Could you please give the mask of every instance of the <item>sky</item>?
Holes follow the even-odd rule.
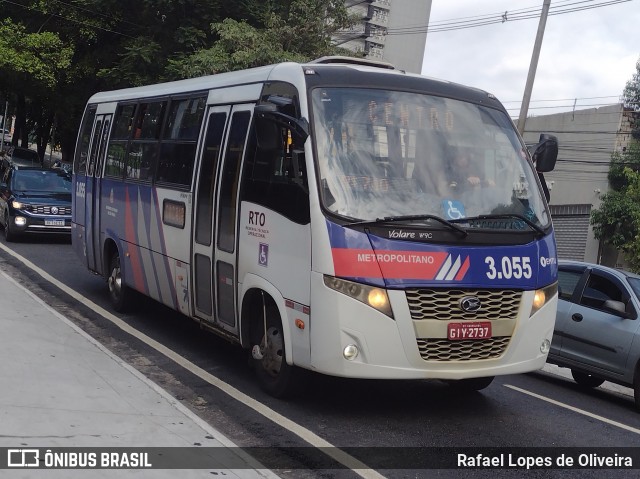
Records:
[[[532,92],[528,116],[538,116],[563,111],[577,110],[618,103],[626,84],[637,71],[636,64],[640,57],[640,0],[551,0]],[[433,0],[431,9],[422,74],[480,88],[496,95],[514,119],[519,116],[544,0]],[[478,23],[498,21],[498,23],[472,27]],[[507,21],[502,22],[502,15],[506,12]],[[576,9],[583,10],[564,13],[560,12]]]

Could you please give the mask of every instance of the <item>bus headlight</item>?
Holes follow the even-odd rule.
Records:
[[[372,307],[393,319],[393,314],[387,293],[385,289],[353,282],[326,275],[324,275],[324,282],[327,287],[353,298]]]
[[[537,311],[541,309],[547,302],[557,294],[557,283],[554,283],[546,287],[535,291],[533,302],[530,314],[530,316],[534,315]]]

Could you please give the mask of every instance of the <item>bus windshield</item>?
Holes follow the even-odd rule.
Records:
[[[488,228],[522,229],[524,224],[519,217],[541,229],[550,226],[550,220],[535,172],[509,118],[502,111],[453,99],[416,93],[364,88],[317,88],[312,91],[313,119],[315,133],[322,202],[326,210],[349,221],[369,221],[392,216],[433,215],[449,220],[461,220],[490,215],[504,218],[513,217],[514,221],[497,221]]]

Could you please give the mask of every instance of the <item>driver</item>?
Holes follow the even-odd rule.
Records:
[[[449,185],[451,189],[466,189],[467,187],[490,186],[495,186],[495,182],[491,179],[483,178],[481,171],[483,165],[477,156],[470,149],[458,148],[454,148],[451,156],[451,160],[447,167],[448,171]]]

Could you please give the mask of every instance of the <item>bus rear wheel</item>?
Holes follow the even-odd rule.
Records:
[[[107,279],[111,304],[116,311],[121,312],[125,312],[130,305],[130,301],[131,291],[127,285],[123,282],[120,257],[117,251],[111,255],[109,266],[109,275]]]
[[[266,331],[263,335],[260,345],[255,345],[252,354],[256,372],[259,383],[262,389],[269,394],[278,398],[283,398],[291,395],[295,389],[295,376],[297,376],[295,367],[287,364],[285,353],[285,342],[280,319],[269,324]]]

